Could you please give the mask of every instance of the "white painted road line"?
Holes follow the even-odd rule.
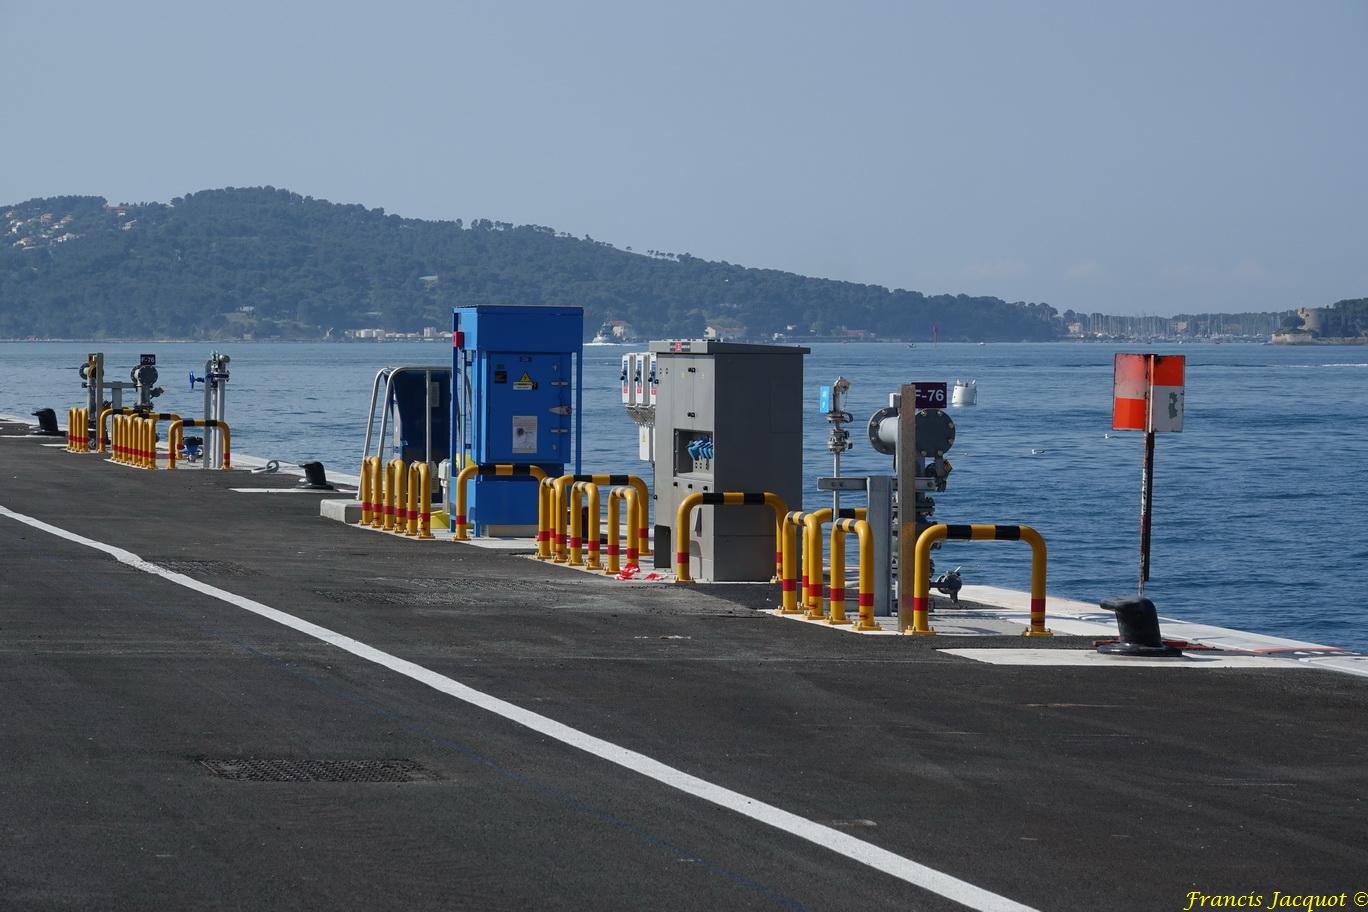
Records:
[[[106,553],[125,565],[219,600],[295,630],[565,744],[683,792],[779,830],[980,912],[1037,912],[1034,909],[844,833],[692,775],[640,753],[596,737],[470,687],[455,680],[298,617],[154,564],[124,549],[94,540],[0,506],[0,515],[55,536]]]

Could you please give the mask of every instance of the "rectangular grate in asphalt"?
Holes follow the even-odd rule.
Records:
[[[362,782],[366,783],[430,781],[440,777],[414,761],[405,759],[335,760],[248,757],[244,758],[195,758],[196,762],[217,777],[235,781],[262,782]]]

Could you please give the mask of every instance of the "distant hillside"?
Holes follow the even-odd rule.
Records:
[[[707,261],[686,254],[634,253],[544,227],[477,220],[471,223],[406,219],[357,205],[335,204],[268,187],[203,191],[162,203],[111,206],[99,197],[56,197],[0,207],[0,337],[114,337],[315,338],[363,327],[415,332],[425,326],[448,327],[452,305],[482,303],[583,305],[589,334],[610,318],[628,322],[637,336],[700,336],[708,324],[750,338],[859,335],[860,329],[885,338],[930,339],[935,326],[942,340],[1044,340],[1063,335],[1062,321],[1047,304],[1008,303],[994,297],[935,296]]]

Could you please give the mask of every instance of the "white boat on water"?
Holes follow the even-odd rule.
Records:
[[[951,396],[951,406],[958,407],[975,405],[977,393],[976,380],[965,381],[956,379]]]

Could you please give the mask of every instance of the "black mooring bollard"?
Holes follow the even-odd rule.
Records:
[[[314,489],[330,490],[334,487],[327,482],[324,464],[315,461],[301,464],[301,468],[305,471],[305,476],[300,483]]]
[[[63,432],[59,429],[55,412],[53,408],[41,408],[30,413],[38,419],[38,427],[31,432],[36,435],[47,436],[63,436]]]
[[[1119,636],[1119,643],[1098,646],[1098,652],[1113,655],[1153,657],[1182,657],[1182,651],[1175,647],[1165,645],[1162,639],[1155,605],[1152,601],[1141,596],[1130,596],[1102,600],[1101,607],[1116,614]]]

